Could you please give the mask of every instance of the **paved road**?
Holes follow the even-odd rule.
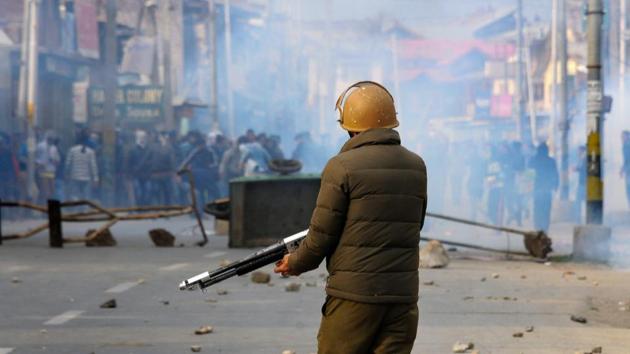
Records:
[[[224,259],[237,260],[253,251],[228,249],[226,237],[213,236],[208,246],[201,248],[192,245],[197,239],[192,220],[184,217],[165,221],[118,225],[112,230],[120,245],[114,248],[90,248],[74,245],[61,249],[48,249],[45,233],[28,240],[8,242],[0,247],[0,354],[41,353],[169,353],[190,353],[190,345],[201,345],[203,353],[279,353],[288,348],[304,354],[316,352],[316,336],[323,293],[323,268],[296,279],[283,279],[272,275],[272,286],[252,283],[247,277],[229,280],[216,287],[229,293],[219,296],[215,288],[206,293],[177,291],[177,285],[182,279],[219,264]],[[529,353],[533,354],[586,352],[601,345],[606,353],[630,354],[630,312],[619,312],[619,301],[630,301],[630,274],[604,267],[561,263],[543,264],[522,260],[507,260],[486,254],[456,252],[450,266],[445,269],[421,271],[422,282],[434,281],[434,285],[422,285],[420,302],[421,320],[414,353],[449,354],[455,341],[472,341],[482,354]],[[150,227],[167,226],[186,246],[160,250],[152,246],[146,234]],[[194,330],[201,325],[212,325],[215,332],[202,336],[194,335]],[[299,292],[285,292],[284,285],[296,280],[303,285]],[[99,305],[109,299],[116,299],[118,308],[102,310]],[[585,316],[589,322],[581,324],[569,320],[572,314]],[[524,331],[527,326],[534,326],[534,331],[515,339],[512,333]],[[64,229],[69,234],[83,234],[81,225]],[[24,227],[24,223],[10,223],[4,229]]]

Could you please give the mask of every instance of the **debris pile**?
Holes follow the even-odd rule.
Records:
[[[270,282],[271,277],[269,273],[264,272],[260,271],[256,271],[251,274],[251,280],[253,283],[262,284],[266,284]]]
[[[117,245],[117,241],[114,238],[109,228],[100,231],[94,238],[85,241],[85,245],[88,247],[112,247]],[[95,232],[94,228],[87,231],[85,236],[88,237]]]
[[[115,299],[111,299],[105,302],[100,305],[100,308],[106,309],[110,309],[117,308],[117,303]]]
[[[173,247],[175,242],[175,237],[170,232],[166,230],[161,228],[156,228],[158,229],[153,229],[149,231],[149,236],[156,247]]]
[[[474,343],[470,342],[459,342],[459,341],[454,344],[452,349],[453,353],[465,353],[470,350],[474,349]]]
[[[446,251],[440,242],[435,240],[430,240],[427,245],[423,247],[420,251],[420,261],[419,268],[442,268],[446,267],[450,263],[450,259]]]
[[[288,283],[285,287],[285,291],[290,292],[298,292],[300,289],[302,284],[293,282],[292,283]]]
[[[205,325],[207,326],[200,326],[194,333],[197,335],[203,335],[208,334],[213,332],[213,327],[211,326]]]

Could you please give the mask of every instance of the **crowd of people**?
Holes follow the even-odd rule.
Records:
[[[116,188],[114,204],[118,206],[132,206],[190,204],[190,185],[187,177],[176,172],[188,168],[194,176],[198,206],[214,199],[228,196],[229,181],[237,177],[270,174],[269,162],[279,159],[293,159],[301,161],[304,173],[320,173],[333,149],[326,149],[315,142],[308,132],[298,133],[294,139],[294,149],[291,155],[284,154],[280,136],[257,133],[250,129],[233,141],[221,134],[205,133],[195,130],[181,136],[169,131],[118,131],[114,174]],[[467,204],[470,218],[500,225],[523,225],[525,220],[531,220],[535,228],[546,230],[550,225],[554,193],[559,189],[558,162],[552,157],[545,142],[536,146],[507,141],[485,144],[453,142],[436,137],[423,139],[415,150],[425,159],[429,172],[430,211],[461,214],[466,212],[459,207]],[[77,132],[74,144],[64,150],[57,135],[51,132],[40,133],[35,152],[36,203],[44,204],[47,199],[72,200],[90,199],[103,201],[102,187],[105,166],[101,135],[82,128]],[[11,135],[0,132],[0,198],[6,200],[29,200],[29,187],[27,183],[27,146],[22,134]],[[586,176],[585,149],[582,145],[572,159],[570,199],[573,203],[574,220],[579,223],[584,210]],[[627,198],[630,206],[630,131],[622,133],[623,163],[620,173],[624,180]],[[468,203],[462,204],[462,196],[466,196]]]
[[[524,146],[519,142],[502,141],[497,143],[480,144],[474,143],[448,143],[438,139],[427,145],[434,147],[429,149],[420,149],[421,155],[425,158],[429,173],[429,194],[431,210],[436,212],[466,214],[473,220],[484,221],[497,225],[508,225],[523,226],[526,220],[531,220],[536,229],[548,230],[550,224],[554,193],[559,189],[559,173],[556,159],[550,156],[549,149],[546,143],[542,143],[537,146],[530,145]],[[585,169],[583,164],[574,169],[580,173],[578,191],[584,189]],[[580,194],[575,201],[576,209],[580,206],[584,199],[584,195]]]
[[[274,160],[293,159],[301,161],[303,173],[320,173],[325,161],[314,157],[318,148],[308,132],[296,134],[293,154],[286,156],[281,146],[281,138],[277,135],[258,134],[251,129],[234,141],[221,134],[211,133],[205,134],[197,130],[191,131],[181,137],[170,131],[149,131],[140,129],[130,132],[118,131],[114,165],[115,191],[115,206],[133,206],[190,204],[190,184],[186,174],[178,171],[189,170],[194,178],[198,205],[202,206],[209,201],[228,195],[228,183],[233,178],[270,174],[269,163]],[[82,128],[76,134],[74,144],[64,150],[61,146],[59,137],[51,131],[39,135],[34,156],[34,166],[37,197],[34,202],[44,204],[47,199],[72,200],[103,200],[102,183],[106,166],[101,135]],[[7,200],[29,200],[30,193],[27,176],[28,154],[26,142],[22,135],[0,134],[0,198]]]

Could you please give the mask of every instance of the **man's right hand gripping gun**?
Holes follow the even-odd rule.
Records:
[[[204,272],[181,282],[179,286],[180,290],[185,290],[204,289],[212,285],[237,275],[240,276],[282,259],[284,255],[297,249],[302,240],[306,237],[308,230],[305,230],[284,239],[245,258],[210,272]]]

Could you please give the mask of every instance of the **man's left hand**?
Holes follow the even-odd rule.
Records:
[[[300,274],[300,273],[293,271],[289,268],[289,264],[288,260],[290,255],[286,254],[283,258],[282,260],[278,261],[274,264],[277,266],[274,268],[274,272],[277,273],[281,273],[284,277],[292,275],[296,276]]]

